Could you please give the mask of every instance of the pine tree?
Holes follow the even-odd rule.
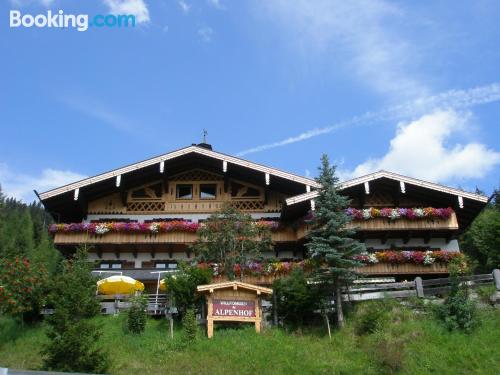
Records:
[[[2,230],[3,248],[2,255],[8,258],[12,259],[17,256],[24,257],[31,259],[35,245],[34,240],[33,221],[32,223],[30,212],[27,206],[9,198],[6,201],[6,208],[5,222]]]
[[[315,201],[316,209],[313,227],[309,235],[309,241],[306,245],[312,259],[316,260],[317,267],[314,273],[316,278],[325,285],[332,285],[334,294],[338,328],[343,327],[344,322],[342,304],[341,287],[353,280],[356,276],[355,268],[361,264],[353,258],[364,251],[364,246],[353,238],[355,231],[346,227],[351,219],[344,213],[350,202],[347,197],[340,195],[337,190],[339,179],[335,174],[336,168],[330,165],[327,155],[323,155],[321,160],[320,175],[317,180],[322,186],[318,197]]]
[[[96,280],[91,274],[90,265],[87,261],[87,252],[85,248],[79,248],[73,259],[65,262],[62,274],[55,279],[51,299],[55,312],[48,320],[50,328],[47,333],[49,341],[42,350],[44,357],[44,368],[51,371],[81,372],[104,373],[110,364],[107,355],[99,346],[98,340],[101,335],[101,329],[90,319],[99,313],[99,304],[95,297],[96,291]]]

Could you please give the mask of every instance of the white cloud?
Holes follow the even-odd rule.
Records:
[[[346,179],[363,175],[380,170],[386,170],[417,178],[439,182],[470,178],[482,178],[494,167],[500,163],[500,153],[488,148],[482,143],[449,144],[453,135],[471,130],[471,114],[458,112],[453,110],[439,110],[406,124],[399,124],[395,136],[391,141],[387,153],[382,157],[369,159],[359,165],[352,171],[341,171],[341,176]]]
[[[198,30],[198,33],[202,41],[207,43],[212,41],[214,33],[213,29],[209,27],[203,27]]]
[[[19,199],[26,202],[30,202],[37,199],[33,191],[34,190],[41,192],[86,178],[86,176],[70,171],[57,170],[49,168],[42,171],[39,175],[35,176],[20,173],[16,173],[9,169],[8,165],[4,163],[0,163],[0,184],[5,195]]]
[[[326,127],[308,130],[298,135],[290,136],[282,140],[253,147],[239,152],[237,155],[241,156],[291,144],[299,142],[322,135],[332,133],[342,128],[363,125],[373,125],[382,121],[394,121],[417,117],[434,111],[440,108],[462,110],[471,108],[475,106],[496,102],[500,100],[500,83],[494,83],[464,90],[450,90],[431,96],[418,98],[399,105],[386,108],[380,111],[365,113]]]
[[[264,13],[270,15],[273,22],[288,34],[287,38],[295,50],[301,52],[306,59],[316,56],[349,72],[361,82],[367,84],[378,92],[392,94],[393,98],[403,95],[409,97],[425,94],[428,90],[420,81],[415,72],[419,62],[419,50],[408,41],[404,39],[401,30],[394,27],[406,23],[404,12],[394,3],[389,3],[383,0],[314,0],[301,0],[295,1],[279,0],[277,1],[258,2]]]
[[[186,2],[183,0],[179,0],[178,3],[179,6],[183,12],[183,13],[188,14],[191,8],[191,5]]]
[[[134,131],[135,127],[130,123],[129,119],[111,110],[103,105],[102,102],[84,97],[73,96],[63,96],[58,99],[70,108],[86,115],[108,125],[117,130],[127,132]]]
[[[149,11],[147,6],[144,0],[103,0],[104,4],[108,6],[110,13],[119,14],[131,14],[135,15],[137,23],[146,23],[150,21]]]

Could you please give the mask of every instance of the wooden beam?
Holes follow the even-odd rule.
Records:
[[[386,244],[389,234],[389,232],[388,231],[384,231],[381,238],[381,244]]]
[[[370,194],[370,186],[368,181],[366,181],[365,183],[364,181],[364,186],[365,194],[368,194],[366,195]]]

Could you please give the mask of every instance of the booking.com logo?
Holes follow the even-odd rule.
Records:
[[[10,10],[10,28],[24,27],[29,28],[33,27],[42,28],[74,28],[81,32],[86,31],[91,27],[135,27],[136,21],[135,15],[127,14],[122,15],[108,14],[106,15],[98,14],[90,18],[88,14],[66,14],[61,10],[53,13],[50,9],[46,14],[39,14],[35,15],[27,14],[22,15],[19,10]]]

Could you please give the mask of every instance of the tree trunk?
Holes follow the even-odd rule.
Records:
[[[342,302],[341,285],[340,283],[337,279],[335,282],[335,304],[337,320],[337,325],[339,329],[343,328],[344,324],[344,318],[342,306]]]
[[[328,314],[325,310],[324,316],[326,321],[327,327],[329,338],[330,342],[332,340],[331,333],[330,325],[328,315]]]

